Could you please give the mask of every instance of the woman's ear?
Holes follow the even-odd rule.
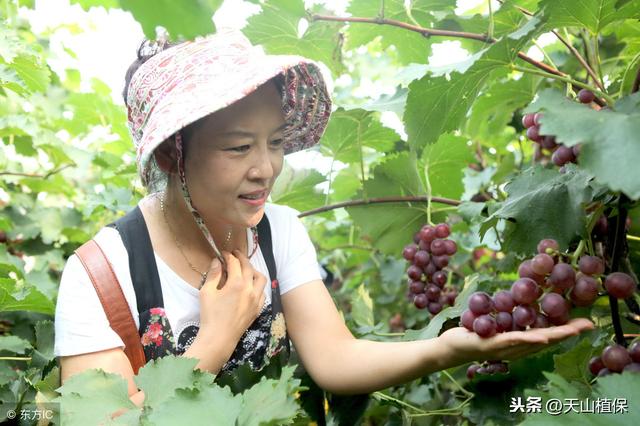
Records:
[[[171,140],[167,140],[158,146],[154,152],[154,156],[157,163],[159,167],[164,173],[169,174],[173,173],[177,171],[177,157],[175,147],[171,142]]]

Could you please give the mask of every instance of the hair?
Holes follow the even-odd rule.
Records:
[[[133,76],[138,69],[148,60],[158,53],[185,43],[184,41],[178,42],[171,42],[166,40],[154,41],[148,39],[144,39],[139,46],[137,50],[136,58],[128,68],[125,75],[125,82],[122,94],[123,99],[126,106],[127,100],[128,90]],[[167,186],[169,175],[161,169],[156,162],[155,155],[151,155],[148,166],[150,171],[147,185],[147,189],[150,194],[164,190]],[[186,158],[187,147],[193,133],[206,117],[203,117],[180,130],[183,142],[183,154]],[[279,74],[270,80],[275,84],[278,91],[283,94],[285,83],[284,74]],[[161,143],[158,147],[167,144],[173,146],[174,140],[174,135]]]

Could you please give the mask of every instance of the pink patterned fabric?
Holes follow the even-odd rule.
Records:
[[[249,41],[242,33],[235,31],[225,31],[176,46],[151,57],[133,75],[127,92],[128,125],[136,146],[139,173],[145,186],[149,181],[149,161],[154,150],[158,145],[186,126],[245,97],[271,78],[280,74],[284,75],[283,112],[288,125],[285,131],[285,154],[310,147],[319,141],[328,121],[331,110],[331,103],[322,74],[316,63],[302,57],[286,55],[266,55],[260,47],[252,46]]]

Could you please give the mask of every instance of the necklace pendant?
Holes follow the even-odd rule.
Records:
[[[203,288],[202,287],[206,281],[208,273],[209,272],[204,272],[206,273],[202,274],[202,279],[201,279],[199,288]]]

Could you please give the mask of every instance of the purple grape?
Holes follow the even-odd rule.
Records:
[[[441,288],[446,284],[447,280],[447,273],[442,271],[437,271],[432,275],[432,280],[434,284]]]
[[[605,280],[604,285],[610,295],[618,299],[625,299],[631,296],[635,292],[636,284],[631,276],[625,273],[619,272],[615,272],[608,275]]]
[[[407,274],[412,280],[416,281],[420,281],[422,276],[423,270],[419,267],[411,264],[407,270]]]
[[[539,293],[538,286],[536,282],[529,278],[521,278],[512,284],[511,290],[511,294],[514,301],[518,304],[524,305],[529,304],[535,301],[538,297]]]
[[[443,307],[443,305],[437,302],[430,302],[427,307],[429,312],[433,315],[435,315],[442,311]]]
[[[595,376],[597,376],[600,371],[605,368],[605,366],[600,356],[596,356],[591,358],[588,365],[589,367],[590,372]]]
[[[535,310],[531,306],[523,305],[518,305],[514,310],[512,314],[513,319],[515,324],[520,327],[526,327],[531,325],[535,322],[537,314]]]
[[[555,252],[559,251],[559,245],[557,241],[553,239],[543,239],[538,243],[537,248],[538,253],[544,253],[551,254]]]
[[[415,255],[418,250],[418,248],[415,244],[411,244],[406,246],[405,247],[402,254],[402,255],[405,259],[409,261],[413,261]]]
[[[441,256],[437,256],[433,257],[433,262],[437,269],[441,270],[447,266],[448,266],[449,262],[449,258],[446,254]]]
[[[495,309],[499,312],[504,312],[511,313],[515,306],[515,302],[512,295],[510,291],[504,290],[500,290],[494,294],[493,299]]]
[[[603,240],[606,238],[608,231],[608,222],[607,217],[603,215],[599,217],[595,224],[592,232],[594,236],[597,240]]]
[[[553,268],[555,263],[552,257],[546,253],[542,253],[535,256],[531,261],[531,268],[534,273],[540,275],[545,275],[550,274]]]
[[[575,162],[576,158],[574,154],[572,149],[561,144],[554,152],[552,155],[552,161],[556,166],[560,167],[566,164],[571,162]]]
[[[536,113],[534,116],[534,125],[539,126],[540,126],[541,122],[541,117],[542,119],[543,115],[542,113]]]
[[[541,143],[541,147],[550,151],[556,148],[558,145],[554,136],[546,136],[542,139]]]
[[[479,316],[475,315],[472,311],[468,310],[465,310],[461,316],[461,325],[470,331],[473,331],[473,324],[474,320]]]
[[[457,244],[452,240],[444,240],[445,248],[445,254],[450,256],[454,255],[457,251]]]
[[[429,277],[432,277],[435,272],[437,272],[438,269],[434,263],[433,264],[434,259],[432,257],[432,261],[423,268],[424,273]]]
[[[614,372],[621,372],[624,368],[626,366],[632,362],[631,358],[626,348],[618,344],[614,344],[606,347],[603,351],[602,356],[602,360],[606,368]]]
[[[548,293],[541,299],[541,308],[544,313],[551,319],[558,318],[562,318],[568,314],[568,304],[566,300],[560,295],[556,293]]]
[[[413,237],[413,240],[416,245],[418,244],[420,240],[420,235],[419,237],[420,233],[418,232],[416,232]]]
[[[426,308],[429,302],[425,294],[417,294],[414,299],[414,304],[418,309],[422,309]]]
[[[430,256],[428,252],[423,250],[420,250],[415,253],[413,261],[416,266],[422,267],[426,266],[429,262],[430,260]]]
[[[425,287],[425,283],[421,281],[415,281],[411,280],[410,283],[409,288],[411,293],[413,294],[417,294],[424,293]]]
[[[446,253],[446,247],[444,241],[445,240],[438,239],[431,241],[430,249],[431,253],[435,256],[439,256],[447,254]]]
[[[473,325],[473,331],[481,337],[486,338],[490,337],[496,334],[496,322],[491,316],[487,315],[482,315],[474,320]]]
[[[441,292],[440,288],[433,284],[428,284],[425,289],[425,293],[427,297],[430,302],[435,302],[439,301],[440,296]]]
[[[571,288],[575,283],[576,274],[572,266],[566,263],[560,263],[555,265],[548,280],[548,283],[553,286],[565,290]]]
[[[557,326],[563,325],[567,323],[568,322],[570,318],[568,310],[567,310],[565,314],[557,317],[549,317],[549,321],[550,321],[552,325]]]
[[[439,238],[447,238],[450,234],[450,226],[444,223],[440,224],[436,225],[435,229],[436,235]]]
[[[534,126],[529,127],[526,132],[526,134],[527,138],[534,142],[539,142],[542,140],[542,136],[539,133],[539,127],[534,125]]]
[[[419,250],[430,252],[430,243],[426,242],[423,240],[419,240],[418,244]]]
[[[513,319],[511,314],[507,312],[498,312],[495,317],[496,325],[496,329],[498,333],[509,331],[511,330],[512,324]]]
[[[547,328],[551,325],[550,324],[549,318],[545,315],[541,313],[538,313],[534,322],[531,326],[533,328]]]
[[[608,368],[604,368],[600,370],[597,376],[600,377],[606,376],[612,374],[612,370],[611,372]]]
[[[491,297],[487,293],[483,292],[475,292],[469,297],[468,302],[469,309],[478,316],[481,315],[488,314],[492,311],[493,307],[493,303]]]
[[[524,278],[529,278],[535,281],[537,284],[542,285],[544,282],[544,276],[536,274],[531,268],[531,260],[524,260],[520,265],[518,269],[518,273],[519,277]]]
[[[571,299],[576,306],[588,306],[594,303],[598,296],[598,284],[595,278],[586,275],[582,275],[576,279],[576,283],[570,294]]]
[[[528,128],[534,125],[534,115],[536,114],[525,114],[522,119],[522,123],[525,128]]]
[[[639,363],[640,363],[640,341],[637,341],[630,346],[628,350],[630,356],[634,362]]]
[[[480,366],[479,364],[473,364],[469,366],[466,373],[468,379],[471,380],[474,378]]]
[[[578,99],[581,103],[585,104],[589,104],[595,100],[595,94],[591,91],[587,89],[581,89],[578,93]]]
[[[625,373],[629,373],[628,372],[639,374],[640,372],[640,363],[634,362],[633,362],[624,367],[623,371],[621,372]]]
[[[579,263],[579,268],[582,273],[590,276],[597,275],[602,275],[604,272],[604,262],[598,257],[585,255],[580,258]]]
[[[425,226],[420,230],[419,235],[420,240],[421,240],[428,245],[436,238],[436,232],[434,228],[430,226]]]

